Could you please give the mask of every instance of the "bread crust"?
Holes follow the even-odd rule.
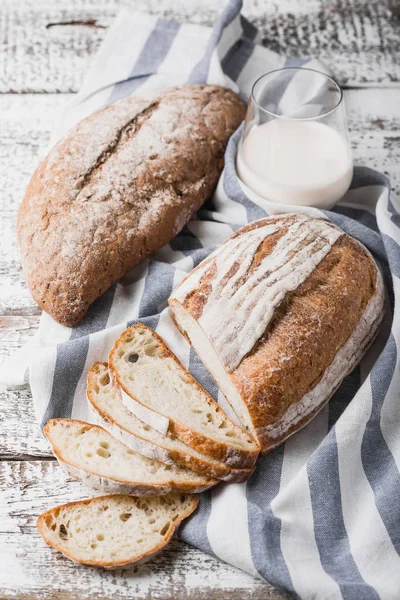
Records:
[[[170,482],[170,485],[153,483],[149,485],[144,482],[134,482],[127,480],[117,480],[110,477],[104,477],[85,469],[81,469],[65,460],[61,452],[57,449],[56,440],[52,439],[51,430],[52,422],[58,419],[50,419],[44,428],[44,433],[50,444],[53,452],[62,469],[68,474],[74,478],[81,481],[90,488],[113,494],[115,493],[141,496],[158,495],[164,495],[172,492],[199,493],[213,487],[218,481],[206,478],[204,482],[195,484],[193,482],[181,483],[176,483]],[[78,423],[83,426],[89,424],[85,422],[73,419],[63,419],[66,423],[71,422]],[[94,428],[100,431],[104,431],[100,426],[90,424],[90,427]]]
[[[128,430],[120,424],[115,422],[109,413],[101,409],[96,403],[94,389],[94,384],[95,376],[98,371],[99,365],[108,368],[108,363],[95,363],[88,372],[88,379],[87,394],[89,405],[91,406],[99,425],[109,432],[111,435],[130,448],[150,458],[153,458],[167,464],[173,464],[176,466],[186,467],[202,475],[228,482],[232,482],[241,483],[247,480],[253,472],[254,468],[241,469],[232,469],[221,463],[210,462],[205,455],[203,460],[199,457],[186,453],[182,450],[163,447],[155,442],[144,439]]]
[[[263,454],[269,452],[310,421],[329,399],[339,384],[321,396],[320,401],[298,420],[279,436],[273,437],[267,433],[268,429],[282,420],[289,409],[298,406],[310,391],[318,385],[340,349],[346,344],[358,323],[363,321],[365,311],[370,301],[375,297],[374,310],[370,323],[364,326],[371,329],[371,336],[363,336],[357,358],[350,370],[355,366],[375,336],[384,311],[384,295],[381,275],[373,259],[364,246],[331,224],[341,234],[332,245],[330,250],[314,269],[296,289],[287,293],[274,311],[273,316],[267,327],[251,349],[230,372],[225,370],[238,393],[250,417],[250,429],[261,445]],[[177,315],[176,305],[180,304],[198,323],[211,292],[215,272],[215,261],[220,249],[208,258],[206,273],[199,277],[195,269],[174,292],[169,302],[179,327],[184,330]],[[255,269],[267,257],[272,256],[279,241],[286,234],[289,226],[305,216],[293,214],[262,219],[237,231],[230,239],[234,239],[245,233],[269,224],[279,224],[279,231],[267,237],[259,246],[254,255],[251,269]],[[341,381],[349,372],[343,363]],[[184,286],[185,293],[180,295],[180,286]],[[323,220],[310,217],[315,223]],[[183,301],[180,296],[189,291]],[[194,285],[189,285],[192,277]]]
[[[60,552],[75,563],[82,564],[89,566],[100,567],[110,570],[120,568],[126,569],[150,560],[158,554],[169,542],[182,521],[193,513],[198,508],[199,498],[195,495],[191,496],[192,504],[176,521],[172,521],[163,541],[152,550],[144,553],[134,560],[121,562],[115,561],[81,561],[75,556],[65,551],[60,544],[56,544],[47,534],[45,523],[46,517],[52,516],[57,509],[63,509],[80,505],[91,505],[104,500],[112,500],[116,495],[106,495],[100,497],[81,500],[64,504],[53,508],[41,514],[37,519],[36,525],[39,532],[47,545]]]
[[[231,446],[227,443],[223,443],[213,439],[191,429],[186,425],[169,417],[169,423],[167,435],[177,438],[198,451],[230,467],[238,469],[254,468],[259,452],[257,444],[253,439],[255,450],[247,450]],[[126,329],[116,341],[109,355],[109,369],[113,383],[140,405],[144,406],[138,398],[133,398],[121,379],[115,364],[119,344],[124,343],[124,338],[129,336],[129,330],[139,328],[148,328],[140,322]],[[184,368],[173,352],[168,348],[164,341],[155,331],[151,332],[163,349],[163,356],[167,357],[174,361],[178,368],[184,371],[187,380],[200,391],[205,394],[208,403],[224,414],[224,417],[236,427],[238,426],[223,412],[221,408],[195,379],[188,370]],[[162,413],[145,407],[158,415]],[[251,439],[250,435],[244,431],[245,435]]]
[[[149,93],[145,96],[125,98],[95,113],[82,121],[52,149],[33,175],[18,213],[17,233],[24,273],[30,290],[36,302],[57,321],[67,326],[73,326],[83,318],[90,304],[127,272],[174,237],[214,190],[224,163],[224,151],[229,138],[244,117],[245,105],[233,91],[214,85],[189,85]]]

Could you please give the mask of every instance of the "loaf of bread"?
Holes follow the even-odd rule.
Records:
[[[205,455],[176,438],[164,435],[138,418],[124,404],[117,388],[112,384],[109,374],[107,363],[95,363],[88,372],[87,399],[98,424],[106,430],[115,438],[136,452],[169,465],[186,467],[205,476],[219,479],[230,482],[244,482],[251,474],[254,468],[240,469],[233,469]]]
[[[259,220],[236,232],[195,269],[188,276],[173,293],[169,303],[178,326],[187,337],[245,427],[258,441],[264,453],[270,451],[310,421],[329,399],[345,377],[357,364],[375,336],[384,311],[384,291],[381,275],[369,252],[359,243],[328,221],[299,214],[291,214]]]
[[[182,494],[171,494],[163,497],[145,498],[122,495],[104,496],[70,503],[53,508],[39,516],[36,527],[47,544],[77,563],[109,569],[126,568],[145,562],[160,552],[168,543],[179,524],[197,508],[199,498]]]
[[[230,136],[244,118],[245,106],[239,97],[228,89],[211,85],[188,85],[124,99],[109,106],[82,121],[52,149],[33,176],[19,211],[17,228],[23,268],[32,295],[41,308],[62,324],[72,326],[81,320],[91,303],[129,270],[173,238],[213,192],[223,167],[225,147]]]

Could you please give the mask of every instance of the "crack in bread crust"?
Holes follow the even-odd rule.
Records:
[[[81,177],[77,180],[77,186],[82,190],[86,185],[90,183],[93,176],[114,152],[116,152],[124,143],[131,142],[142,126],[151,116],[152,112],[157,109],[159,102],[158,101],[152,103],[137,114],[129,121],[117,131],[114,139],[112,139],[106,149],[103,149],[95,161]],[[76,196],[75,201],[79,199],[80,191]],[[82,199],[85,200],[89,198],[87,197]]]

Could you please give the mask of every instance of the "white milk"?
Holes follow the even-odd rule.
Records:
[[[353,168],[350,150],[338,132],[329,126],[316,122],[276,119],[252,129],[240,147],[237,159],[237,166],[240,179],[252,190],[268,200],[287,204],[310,205],[329,209],[342,197],[349,187],[352,178]]]

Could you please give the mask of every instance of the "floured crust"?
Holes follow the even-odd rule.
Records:
[[[108,569],[113,569],[122,568],[127,569],[133,566],[146,562],[156,556],[170,541],[174,533],[184,519],[190,516],[197,508],[199,501],[198,497],[194,495],[190,497],[190,502],[186,510],[180,514],[176,520],[171,522],[170,526],[162,541],[152,549],[129,561],[117,561],[113,560],[107,561],[94,561],[82,560],[79,556],[67,552],[63,546],[59,543],[55,543],[54,539],[49,536],[46,525],[46,518],[58,512],[58,509],[71,508],[81,505],[88,505],[95,510],[97,504],[104,500],[112,502],[114,497],[113,495],[107,495],[89,499],[82,500],[65,504],[47,511],[39,516],[36,523],[37,529],[47,545],[62,553],[74,562],[80,564]]]
[[[253,468],[259,453],[259,449],[256,443],[252,439],[254,449],[241,449],[208,437],[169,417],[168,435],[177,438],[201,453],[232,468],[240,469]],[[109,355],[109,369],[113,383],[136,403],[143,406],[139,398],[133,398],[123,381],[117,367],[117,354],[119,345],[124,344],[125,337],[129,336],[130,329],[143,327],[141,328],[149,329],[140,323],[129,328],[123,332],[115,343]],[[152,331],[153,336],[162,347],[163,357],[169,357],[184,374],[191,386],[199,390],[206,395],[207,403],[222,413],[227,421],[231,422],[234,427],[238,427],[222,410],[219,406],[200,385],[166,345],[164,341],[156,332]],[[158,419],[161,413],[151,409],[151,410]],[[153,422],[151,418],[145,421],[152,426]]]
[[[150,458],[158,460],[167,464],[174,464],[182,467],[186,467],[200,474],[228,482],[240,483],[246,481],[252,473],[255,468],[239,469],[232,469],[215,461],[210,462],[209,458],[192,455],[188,446],[186,453],[176,445],[175,449],[169,445],[165,448],[159,443],[142,438],[138,434],[134,434],[128,430],[120,423],[116,423],[108,412],[100,409],[96,402],[95,386],[96,378],[99,372],[99,368],[104,367],[108,369],[108,363],[95,363],[89,371],[87,392],[88,402],[100,426],[107,430],[111,435],[130,448]]]
[[[358,363],[376,333],[384,311],[384,297],[381,276],[371,256],[362,245],[333,225],[328,224],[340,233],[327,253],[298,287],[286,293],[275,309],[265,330],[250,350],[241,359],[239,364],[230,370],[225,365],[225,371],[239,396],[249,420],[245,424],[261,443],[263,453],[269,451],[307,423],[326,402],[349,371],[347,359],[342,361],[339,370],[338,382],[332,382],[293,423],[285,416],[300,406],[312,389],[318,385],[340,349],[345,345],[360,322],[367,307],[374,297],[373,310],[360,338],[358,349],[352,356],[350,370]],[[190,274],[171,296],[170,305],[177,323],[193,342],[179,315],[179,305],[201,325],[203,312],[212,289],[216,267],[215,259],[223,245],[207,259],[207,268]],[[278,231],[267,237],[258,247],[254,255],[251,269],[255,268],[271,255],[292,224],[305,217],[301,215],[285,215],[260,220],[236,232],[231,239],[267,225],[279,225]],[[206,365],[219,384],[211,365]],[[272,434],[278,423],[282,431]],[[307,217],[318,224],[323,220]],[[229,396],[220,385],[228,400]]]
[[[38,305],[64,326],[72,326],[81,320],[91,303],[127,272],[174,237],[214,190],[223,167],[225,148],[229,138],[244,118],[245,105],[233,91],[214,85],[190,85],[148,93],[144,96],[126,98],[99,111],[82,121],[52,149],[33,175],[19,210],[17,230],[23,268],[30,291]]]

